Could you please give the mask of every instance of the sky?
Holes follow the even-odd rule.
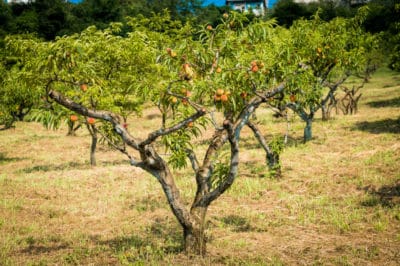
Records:
[[[221,6],[225,5],[225,0],[204,0],[204,4],[206,5],[211,4],[213,4],[217,6]],[[270,9],[272,6],[277,0],[270,0],[267,2],[269,2],[268,5]]]
[[[205,5],[212,4],[217,5],[215,6],[220,6],[225,5],[225,0],[206,0],[204,1]]]

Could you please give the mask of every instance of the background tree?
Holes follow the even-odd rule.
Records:
[[[49,40],[54,39],[63,28],[68,27],[66,24],[67,20],[67,16],[66,9],[67,3],[62,0],[37,0],[33,2],[33,7],[36,12],[38,19],[38,31],[45,39]]]
[[[4,37],[10,29],[12,17],[10,6],[8,5],[3,1],[1,1],[0,4],[0,39],[4,38]]]
[[[304,141],[310,140],[312,136],[312,122],[317,111],[321,108],[324,120],[328,118],[328,112],[327,104],[329,100],[334,100],[334,93],[343,82],[351,75],[357,75],[366,69],[368,62],[367,58],[371,50],[375,48],[373,44],[374,38],[363,33],[360,26],[366,13],[361,11],[358,16],[352,19],[348,20],[341,18],[337,18],[327,23],[322,21],[317,14],[313,21],[301,20],[297,21],[290,29],[293,37],[293,41],[301,61],[299,63],[310,74],[308,83],[301,86],[286,100],[288,102],[287,106],[299,115],[306,124],[304,131]],[[327,92],[324,96],[324,88],[327,88]]]
[[[303,4],[296,3],[292,0],[282,0],[277,2],[273,8],[273,10],[271,16],[275,18],[276,18],[279,25],[283,25],[287,27],[290,27],[294,21],[303,17],[308,17],[308,16],[313,13],[308,13],[306,9]]]
[[[389,57],[390,58],[389,67],[394,70],[399,71],[400,71],[400,18],[399,20],[400,14],[400,4],[396,4],[395,9],[394,9],[397,15],[397,21],[394,22],[390,29],[389,42],[391,50]]]
[[[0,55],[2,64],[1,63],[0,94],[0,107],[1,111],[0,116],[0,125],[3,125],[5,129],[9,128],[17,121],[22,121],[27,114],[36,106],[40,99],[40,94],[36,88],[33,81],[37,79],[32,72],[28,72],[20,71],[31,64],[31,59],[37,56],[42,47],[36,38],[30,35],[25,36],[19,36],[7,37],[5,41],[6,44],[15,43],[19,43],[21,46],[11,46],[7,45],[7,49],[4,49]]]

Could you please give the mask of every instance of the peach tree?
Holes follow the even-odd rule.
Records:
[[[335,101],[334,94],[340,85],[347,80],[350,75],[358,76],[367,69],[369,61],[370,55],[376,47],[376,38],[362,31],[361,26],[366,10],[360,9],[358,15],[351,19],[336,18],[328,22],[323,21],[319,18],[317,13],[313,20],[299,20],[294,23],[290,29],[293,42],[297,56],[301,58],[299,64],[302,68],[311,73],[308,81],[307,86],[300,86],[286,98],[286,106],[294,111],[306,124],[304,131],[304,141],[306,142],[312,138],[312,122],[317,111],[321,108],[323,120],[329,118],[329,110],[328,105],[329,101]]]
[[[33,41],[37,50],[21,68],[19,72],[27,74],[19,77],[20,81],[29,81],[31,90],[40,93],[49,106],[62,106],[90,124],[96,123],[96,130],[116,149],[126,155],[131,165],[142,169],[157,179],[161,185],[172,211],[183,228],[186,252],[204,254],[206,250],[205,217],[208,206],[231,186],[238,174],[240,133],[250,117],[259,106],[284,89],[284,83],[266,83],[261,87],[252,75],[257,75],[252,63],[241,42],[252,39],[248,46],[255,46],[263,41],[242,27],[242,17],[235,15],[216,29],[205,27],[199,30],[189,24],[172,28],[173,33],[165,34],[165,19],[152,21],[151,27],[145,27],[144,22],[136,19],[129,22],[133,30],[125,37],[118,36],[120,25],[114,24],[104,31],[91,27],[80,34],[59,38],[52,42]],[[138,137],[134,127],[127,126],[123,116],[129,113],[132,106],[131,101],[137,110],[152,103],[161,113],[159,127],[142,139]],[[184,167],[190,162],[197,188],[191,207],[185,206],[173,176],[173,168]],[[200,159],[192,142],[194,138],[203,136],[206,129],[213,131],[205,154]],[[26,39],[15,39],[7,43],[9,49],[27,50]],[[163,144],[172,154],[169,158],[159,152],[159,144]]]

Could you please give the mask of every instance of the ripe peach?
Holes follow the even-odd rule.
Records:
[[[91,117],[88,117],[87,119],[87,123],[91,125],[95,124],[95,119]]]
[[[217,95],[214,95],[214,100],[218,102],[219,101],[221,101],[221,96]]]
[[[188,100],[185,98],[183,100],[182,98],[182,103],[184,106],[188,106],[189,104]]]
[[[219,96],[223,95],[224,94],[224,90],[220,88],[219,87],[216,91],[216,95]]]
[[[88,86],[88,85],[84,83],[80,85],[81,90],[84,92],[87,90]]]
[[[227,102],[228,100],[228,95],[226,94],[224,94],[220,96],[222,102]]]

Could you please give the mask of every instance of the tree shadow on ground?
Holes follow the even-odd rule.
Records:
[[[400,181],[397,181],[395,184],[383,186],[378,189],[372,186],[368,186],[363,188],[366,192],[372,196],[370,198],[366,200],[361,203],[363,206],[367,206],[372,207],[378,205],[380,205],[391,208],[395,206],[396,205],[400,205]]]
[[[7,157],[5,153],[0,153],[0,164],[5,163],[12,162],[21,161],[27,159],[27,158],[10,157]]]
[[[400,118],[396,119],[387,119],[376,121],[365,121],[356,123],[353,127],[352,130],[357,130],[366,131],[374,134],[389,133],[400,133]]]
[[[33,255],[37,255],[46,253],[50,253],[52,252],[70,248],[70,246],[69,245],[65,243],[61,243],[55,244],[56,243],[51,243],[48,245],[37,243],[38,244],[34,243],[35,244],[31,244],[27,247],[20,251],[23,253],[27,253]]]
[[[87,169],[91,167],[89,162],[81,163],[70,161],[72,162],[68,162],[61,164],[56,165],[54,164],[42,165],[38,165],[21,169],[20,171],[24,173],[43,172],[56,171],[60,171],[70,169],[79,169],[77,170]],[[124,164],[128,164],[126,160],[115,160],[117,161],[103,162],[98,165],[99,166],[108,166]]]
[[[23,253],[27,253],[33,255],[38,255],[46,253],[51,253],[59,250],[71,248],[70,247],[69,243],[66,242],[61,239],[54,239],[50,241],[39,238],[35,238],[31,236],[30,236],[22,240],[22,241],[29,245],[20,251]]]
[[[21,169],[20,171],[24,173],[42,172],[55,171],[59,171],[73,168],[76,169],[84,169],[90,167],[89,163],[65,162],[67,163],[55,165],[54,164],[42,165],[38,165]]]
[[[139,248],[148,246],[151,244],[148,240],[147,238],[138,236],[136,235],[129,235],[127,236],[120,236],[107,240],[102,240],[98,238],[97,237],[92,239],[96,244],[104,245],[110,247],[113,251],[118,252],[128,250],[132,248]]]
[[[244,217],[237,215],[230,215],[217,219],[220,221],[224,224],[230,227],[232,227],[232,231],[235,232],[257,232],[264,231],[260,229],[260,228],[252,226],[251,224],[246,217]]]
[[[149,256],[162,258],[166,254],[177,254],[183,252],[183,245],[182,247],[183,239],[182,230],[176,225],[170,224],[167,219],[156,219],[150,226],[146,227],[142,235],[135,235],[135,234],[123,236],[119,236],[106,240],[102,240],[98,238],[92,239],[95,244],[109,247],[116,253],[127,251],[130,251],[131,258],[128,258],[128,261],[133,262],[146,258]]]
[[[397,97],[397,98],[385,100],[377,101],[368,102],[367,105],[370,105],[368,106],[376,108],[389,107],[400,107],[400,97]]]

